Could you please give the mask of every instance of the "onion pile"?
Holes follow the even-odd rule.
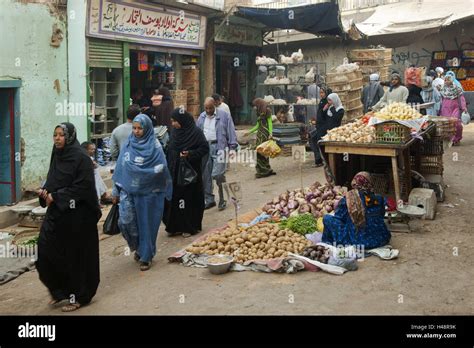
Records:
[[[288,217],[306,213],[310,213],[316,218],[322,217],[326,214],[331,212],[336,209],[337,205],[344,195],[347,190],[344,187],[338,186],[333,187],[328,184],[321,185],[319,182],[316,182],[308,188],[289,191],[281,194],[265,204],[262,211],[270,215],[280,217]]]

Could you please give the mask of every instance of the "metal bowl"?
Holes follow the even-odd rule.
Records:
[[[207,258],[206,261],[207,266],[212,274],[223,274],[228,272],[232,263],[234,260],[234,258],[230,256],[224,255],[212,255]],[[218,262],[214,262],[213,258],[214,259],[219,259],[222,261]]]
[[[402,207],[397,208],[398,211],[403,214],[408,216],[417,217],[421,217],[426,214],[426,213],[425,209],[415,206],[409,205],[405,205]]]
[[[21,206],[16,206],[11,208],[12,211],[19,214],[26,214],[31,212],[35,207],[36,206],[26,205],[19,205]]]

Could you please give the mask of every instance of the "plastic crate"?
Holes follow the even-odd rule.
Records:
[[[375,125],[376,134],[375,139],[376,143],[405,143],[411,139],[410,130],[409,128],[396,122],[389,121]]]
[[[420,150],[422,155],[442,155],[444,152],[444,137],[435,136],[428,139],[426,139],[422,142],[420,144]]]
[[[443,156],[441,155],[422,155],[420,158],[420,168],[419,170],[420,174],[433,174],[442,175],[444,171]],[[410,159],[412,168],[415,168],[416,160],[416,156],[410,156]]]

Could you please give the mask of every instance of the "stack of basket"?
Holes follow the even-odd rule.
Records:
[[[370,74],[375,73],[379,74],[380,78],[380,81],[387,81],[389,78],[389,68],[391,64],[392,52],[392,48],[379,48],[375,49],[357,49],[349,51],[349,57],[351,62],[358,63],[362,72],[364,84],[368,83]]]
[[[363,113],[363,106],[361,102],[361,94],[363,86],[362,77],[362,72],[359,70],[353,70],[353,71],[342,73],[331,72],[326,74],[326,82],[333,92],[338,94],[344,107],[345,112],[343,121],[347,122],[350,121],[362,115]]]

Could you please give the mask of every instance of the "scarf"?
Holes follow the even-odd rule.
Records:
[[[464,91],[461,84],[457,79],[455,73],[452,71],[448,71],[445,75],[445,77],[451,77],[454,85],[462,90],[463,93]]]
[[[450,81],[452,82],[449,86],[445,83],[441,90],[441,94],[443,98],[452,100],[456,99],[463,93],[462,89],[455,85],[452,76],[448,75],[448,71],[446,78],[445,76],[445,81]]]
[[[362,201],[360,195],[361,192],[365,196],[369,196],[372,190],[372,186],[370,174],[367,172],[360,172],[355,175],[351,183],[352,189],[346,193],[346,197],[348,212],[352,221],[357,229],[365,227],[366,222],[365,213],[365,209]]]
[[[268,106],[267,102],[266,102],[261,98],[256,98],[255,100],[254,98],[253,104],[256,108],[257,116],[260,117],[264,116],[265,117],[269,117],[271,116],[271,112]]]
[[[62,149],[58,149],[53,145],[50,164],[46,182],[43,187],[49,192],[53,193],[60,189],[71,185],[76,175],[76,171],[83,155],[88,156],[77,140],[77,136],[75,127],[73,124],[64,122],[55,127],[55,129],[60,128],[63,130],[65,138],[65,145]]]
[[[153,126],[149,117],[143,114],[139,114],[134,118],[133,123],[139,123],[145,132],[141,138],[137,138],[132,132],[129,136],[127,141],[122,147],[113,176],[113,180],[128,193],[140,195],[144,195],[153,192],[165,192],[167,200],[171,199],[172,187],[172,183],[164,153],[160,143],[156,138]]]
[[[332,93],[328,95],[327,99],[329,99],[331,100],[336,111],[336,112],[344,108],[342,105],[341,101],[337,93]],[[333,116],[332,112],[330,107],[327,112],[327,115],[331,117]]]
[[[177,129],[172,129],[170,141],[169,146],[169,151],[181,152],[182,151],[187,151],[192,148],[196,147],[197,144],[199,144],[203,136],[203,132],[197,127],[195,122],[193,116],[187,112],[183,112],[178,108],[173,111],[171,118],[180,124],[181,128]]]

